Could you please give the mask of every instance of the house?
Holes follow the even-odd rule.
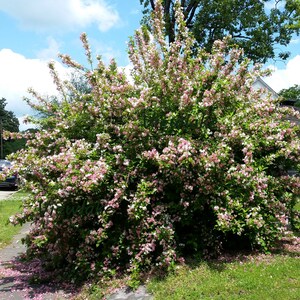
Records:
[[[277,99],[279,96],[268,84],[259,77],[258,77],[253,84],[253,88],[257,90],[260,89],[262,89],[266,91],[265,95],[270,94],[273,99]]]
[[[273,99],[277,99],[279,96],[262,78],[258,77],[255,81],[253,85],[254,88],[258,90],[258,89],[262,89],[266,91],[265,95],[270,94]],[[300,108],[295,106],[294,107],[296,100],[290,99],[288,100],[282,101],[281,104],[282,106],[291,107],[296,110],[300,112]],[[296,123],[296,124],[300,125],[300,121],[296,117],[290,116],[288,119],[292,122]]]
[[[262,89],[266,91],[265,94],[265,95],[270,94],[273,99],[277,99],[279,96],[270,86],[259,77],[258,77],[255,81],[253,85],[254,88],[258,90],[258,89]],[[281,106],[290,107],[294,109],[295,110],[300,112],[300,108],[295,106],[294,105],[296,101],[292,99],[290,99],[280,103]],[[296,117],[292,116],[288,116],[287,120],[288,119],[291,122],[295,124],[300,125],[300,120]],[[290,176],[300,176],[298,171],[297,170],[291,169],[292,170],[288,170],[287,173]]]

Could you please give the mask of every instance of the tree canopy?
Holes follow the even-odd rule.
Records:
[[[7,103],[5,98],[1,98],[0,101],[0,117],[2,121],[2,123],[3,129],[9,131],[14,132],[18,132],[19,130],[19,123],[18,119],[14,114],[12,111],[7,111],[5,108]]]
[[[295,106],[300,106],[300,85],[295,84],[295,85],[291,87],[286,89],[282,89],[279,93],[279,97],[280,95],[283,99],[283,101],[294,100],[295,102]]]
[[[83,95],[88,95],[91,91],[91,87],[86,77],[82,74],[82,70],[76,70],[71,73],[69,79],[65,82],[67,83],[67,87],[63,93],[64,95],[64,100],[71,103]],[[47,110],[47,106],[51,105],[53,107],[60,107],[61,103],[61,99],[56,96],[47,96],[47,98],[42,105],[38,105],[31,102],[31,99],[25,98],[27,102],[32,108],[36,113],[37,120],[39,120],[36,125],[41,129],[48,129],[53,127],[55,122],[49,122],[49,119],[55,119],[56,115],[51,111]],[[50,62],[49,66],[50,70],[54,67]],[[30,91],[33,93],[38,97],[40,97],[34,91]],[[64,55],[62,59],[67,59]],[[32,121],[30,116],[28,121]]]
[[[5,98],[2,97],[0,100],[0,116],[2,128],[2,130],[13,132],[19,132],[19,121],[12,111],[9,111],[5,109],[7,103]],[[1,152],[2,156],[1,159],[5,157],[9,154],[14,152],[24,147],[25,143],[25,139],[19,140],[14,140],[11,139],[7,140],[3,140],[3,148]]]
[[[274,58],[287,59],[290,53],[281,50],[290,43],[293,34],[299,34],[300,20],[300,0],[279,0],[275,1],[263,0],[181,0],[180,4],[183,10],[186,25],[196,38],[198,46],[210,52],[215,40],[221,39],[228,35],[232,36],[232,45],[237,45],[243,48],[245,56],[256,62],[265,62],[269,59],[276,59]],[[174,41],[176,28],[175,21],[175,4],[176,0],[163,0],[166,34],[170,42]],[[158,1],[152,0],[139,0],[144,7],[144,17],[142,22],[148,24],[152,10],[154,10]]]

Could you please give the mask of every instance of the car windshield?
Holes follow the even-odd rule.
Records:
[[[11,162],[6,160],[0,160],[0,169],[2,172],[3,168],[10,168],[11,166]]]

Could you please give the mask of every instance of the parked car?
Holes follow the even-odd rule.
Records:
[[[18,183],[19,181],[17,173],[15,173],[7,177],[5,181],[0,181],[0,188],[16,188],[18,187]],[[9,169],[12,167],[12,163],[9,161],[4,159],[0,159],[0,172],[1,172],[5,169]]]
[[[294,176],[299,177],[300,175],[298,171],[294,170],[288,170],[287,174],[288,172],[288,176]]]

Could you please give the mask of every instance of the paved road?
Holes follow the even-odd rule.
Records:
[[[7,199],[7,198],[16,192],[16,191],[7,190],[3,189],[0,189],[0,201],[3,200]]]

